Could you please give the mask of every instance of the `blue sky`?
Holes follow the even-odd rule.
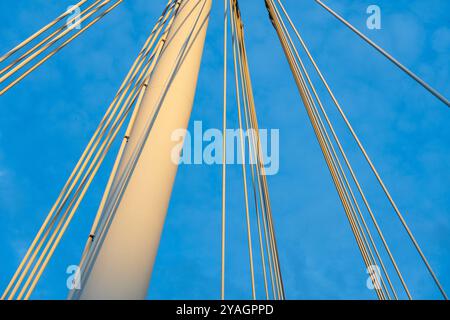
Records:
[[[0,99],[0,287],[5,287],[36,232],[163,8],[165,1],[128,0],[60,53]],[[402,211],[445,288],[450,291],[450,200],[448,193],[450,177],[450,113],[446,107],[346,29],[313,1],[284,0],[285,4]],[[268,178],[287,299],[373,299],[376,295],[367,289],[365,269],[287,64],[262,0],[240,0],[260,127],[280,129],[280,173]],[[216,299],[220,293],[220,246],[221,166],[180,166],[149,292],[149,298]],[[332,0],[327,3],[449,98],[450,4],[447,0],[358,1]],[[331,115],[358,172],[414,298],[439,298],[439,294],[364,162],[332,107],[328,104]],[[101,171],[33,295],[37,299],[64,299],[66,295],[66,266],[77,264],[114,156],[113,152]],[[201,120],[205,128],[221,128],[222,74],[222,1],[214,2],[191,122]],[[229,168],[228,204],[229,214],[227,292],[229,298],[251,298],[246,246],[245,222],[240,166]],[[0,0],[0,52],[5,52],[62,12],[72,1],[12,1]],[[382,11],[382,29],[376,31],[365,29],[366,9],[369,4],[378,4]],[[236,126],[235,107],[232,102],[229,121]]]

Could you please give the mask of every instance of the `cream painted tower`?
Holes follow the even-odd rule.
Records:
[[[126,171],[126,167],[139,145],[141,140],[145,142],[117,206],[114,217],[102,244],[88,274],[80,295],[80,299],[144,299],[148,289],[177,169],[177,165],[171,158],[172,150],[179,142],[172,141],[171,136],[174,130],[187,128],[192,108],[211,6],[211,0],[183,0],[168,35],[162,54],[149,83],[133,126],[115,178],[116,183]],[[156,109],[160,109],[148,137],[143,134],[149,121]]]

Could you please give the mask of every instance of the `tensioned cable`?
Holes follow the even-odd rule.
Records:
[[[149,71],[146,81],[145,81],[132,116],[131,116],[129,124],[118,153],[106,188],[89,235],[79,266],[80,270],[83,270],[91,252],[91,248],[95,240],[100,236],[99,234],[103,228],[105,206],[108,201],[114,187],[116,183],[115,178],[120,161],[126,145],[129,139],[129,135],[145,91],[148,85],[151,72]],[[166,41],[166,37],[180,4],[180,1],[169,0],[168,8],[172,9],[172,15],[169,14],[164,17],[163,25],[166,24],[165,30],[159,41],[157,48],[155,50],[156,56],[149,68],[151,71],[155,67],[164,45]],[[73,299],[75,296],[73,291],[69,294],[69,299]],[[170,21],[166,22],[169,17],[170,17]],[[162,20],[163,16],[159,19]]]
[[[1,68],[0,74],[4,75],[5,72],[9,70],[15,66],[20,62],[28,58],[32,59],[41,53],[68,33],[73,30],[73,27],[69,26],[69,20],[67,22],[58,27],[58,28],[30,48],[25,52],[11,62],[5,67]],[[79,20],[77,23],[77,27],[81,27],[81,23],[99,10],[106,6],[108,0],[103,1],[101,0],[96,0],[87,7],[87,8],[74,15],[74,20]],[[21,65],[17,67],[20,68],[29,61],[26,61]],[[29,57],[34,53],[35,54],[33,57]],[[82,21],[81,19],[82,16],[84,16]]]
[[[359,140],[337,101],[328,84],[324,78],[313,58],[286,11],[280,0],[278,2],[301,43],[304,49],[332,98],[347,126],[350,130],[354,138],[365,157],[376,177],[394,208],[402,223],[405,228],[408,232],[408,235],[413,238],[412,234],[403,219],[385,186]],[[355,183],[363,199],[365,205],[370,214],[379,235],[387,252],[406,291],[409,298],[410,295],[399,270],[387,244],[376,220],[359,183],[336,135],[321,103],[319,102],[322,111],[332,132],[334,137]],[[431,270],[425,258],[417,243],[414,238],[413,243],[424,261],[429,271]],[[442,289],[437,281],[437,279],[432,271],[430,272],[438,286]],[[267,0],[266,4],[272,6],[276,9],[275,5],[272,0],[269,4]],[[390,285],[395,297],[397,297],[395,292],[390,283]],[[441,291],[445,297],[446,297],[442,290]],[[389,277],[388,280],[390,282]]]
[[[239,51],[238,59],[240,83],[243,93],[242,98],[242,103],[246,128],[248,134],[249,144],[248,148],[249,152],[249,159],[254,202],[255,202],[255,210],[257,221],[258,237],[260,246],[260,250],[266,299],[269,299],[269,294],[266,271],[264,250],[260,217],[260,210],[258,200],[258,196],[257,185],[255,181],[255,172],[256,167],[255,163],[256,159],[255,151],[255,136],[253,131],[254,129],[250,124],[249,119],[251,94],[249,86],[251,86],[250,79],[248,79],[246,71],[248,67],[244,57],[245,48],[242,21],[237,19],[236,31],[238,42],[238,53]]]
[[[184,60],[192,45],[191,39],[197,37],[194,33],[197,25],[206,23],[207,20],[200,21],[201,12],[206,8],[204,2],[191,32],[184,43],[171,72],[164,86],[165,89],[159,98],[155,109],[148,119],[142,134],[138,139],[138,143],[126,165],[120,177],[118,177],[118,181],[114,186],[108,199],[108,205],[104,207],[104,212],[102,216],[102,223],[100,223],[96,235],[96,240],[93,245],[86,260],[85,266],[82,271],[83,277],[82,283],[85,283],[89,277],[94,262],[102,245],[110,225],[113,220],[121,198],[124,192],[144,146],[146,140],[156,120],[169,88],[176,73],[181,64]],[[199,2],[196,6],[200,4]]]
[[[46,55],[22,74],[15,79],[4,88],[0,92],[0,96],[6,92],[22,80],[41,65],[58,52],[68,44],[97,22],[116,7],[124,0],[120,0],[110,7],[89,23],[77,33],[76,33],[58,47]],[[3,77],[4,80],[0,81],[0,83],[4,81],[30,61],[28,57],[26,60],[13,69],[16,71],[10,71],[7,75]],[[80,20],[80,23],[89,17],[93,13],[89,13]],[[40,49],[37,53],[31,55],[34,57],[40,54],[44,50]],[[93,9],[98,12],[98,7],[97,9]],[[104,6],[103,2],[100,6]]]
[[[78,207],[93,178],[110,147],[114,137],[115,137],[121,125],[125,119],[129,109],[127,109],[125,113],[120,117],[119,122],[114,124],[114,133],[109,132],[107,141],[103,142],[98,153],[95,156],[80,184],[77,188],[73,197],[70,201],[68,207],[65,211],[62,217],[58,223],[49,240],[45,246],[37,262],[34,266],[25,284],[17,298],[21,300],[26,288],[30,283],[34,286],[42,273],[46,264],[47,264],[61,238]],[[31,294],[32,288],[27,295],[27,298]],[[42,244],[39,245],[38,250],[40,250]],[[33,259],[36,257],[33,254]],[[60,212],[57,213],[59,216]]]
[[[237,1],[233,0],[229,3],[231,15],[232,38],[236,94],[237,111],[241,152],[245,158],[242,166],[247,228],[247,235],[249,248],[250,268],[252,279],[252,293],[256,293],[257,289],[254,269],[258,260],[253,260],[253,245],[251,233],[251,224],[256,224],[261,262],[262,275],[266,299],[284,299],[284,291],[274,231],[274,227],[269,200],[267,183],[262,155],[261,143],[259,134],[249,69],[245,46],[244,34],[242,18]],[[250,216],[250,208],[247,178],[248,172],[250,172],[251,182],[253,203],[251,211],[254,207],[255,219]],[[247,160],[245,152],[248,139],[249,163],[250,170],[246,170]],[[243,133],[246,129],[245,139]]]
[[[144,88],[145,89],[147,81],[149,80],[146,80],[141,87],[142,89],[139,93],[138,100],[138,102],[139,104],[142,98]],[[152,71],[155,63],[153,61],[150,67],[147,67],[147,77],[150,75],[151,69]],[[161,44],[165,41],[163,37],[162,37],[159,42],[157,49],[156,49],[158,53],[161,49]],[[82,262],[81,261],[80,266],[81,268],[85,258],[85,255],[87,255],[87,250],[89,250],[89,246],[85,249],[85,253],[83,253]],[[88,240],[89,241],[93,241],[93,235],[91,231],[91,234]],[[93,230],[95,228],[96,222],[94,222]],[[133,117],[130,121],[134,121]],[[98,218],[99,217],[96,217],[96,221]],[[173,3],[171,7],[172,9],[173,5]],[[138,105],[135,106],[138,107]],[[133,112],[134,114],[136,113],[134,112]]]
[[[342,186],[336,182],[341,182],[336,178],[335,169],[335,161],[330,162],[330,155],[328,145],[323,142],[324,138],[322,128],[317,126],[317,119],[315,113],[313,113],[311,108],[312,100],[310,94],[306,95],[308,93],[305,88],[304,80],[301,76],[298,66],[294,61],[293,54],[288,45],[286,40],[283,36],[281,39],[283,43],[285,49],[290,51],[286,53],[289,54],[289,61],[294,69],[296,77],[301,90],[302,95],[305,94],[306,98],[305,103],[308,113],[311,117],[312,123],[327,161],[336,184],[338,191],[351,223],[353,229],[355,227],[353,218],[348,211],[349,209],[347,198],[342,196],[341,190]],[[367,261],[367,257],[365,248],[361,248],[364,260]],[[357,233],[355,233],[359,246],[360,244],[360,239]]]
[[[134,104],[134,102],[138,93],[135,93],[133,96],[132,101],[131,99],[131,104]],[[115,138],[117,134],[118,128],[117,131],[114,132],[114,138]],[[139,86],[139,90],[141,87],[143,86]],[[103,144],[102,147],[103,148],[105,144]],[[127,108],[127,114],[128,112],[129,108],[128,110]],[[90,168],[91,170],[92,166],[92,164]],[[43,267],[40,268],[43,270]],[[109,151],[109,146],[108,149]]]
[[[251,114],[254,115],[254,103],[249,72],[245,49],[245,44],[242,23],[240,20],[240,26],[238,30],[240,50],[239,62],[241,69],[241,75],[244,94],[244,111],[246,111],[246,118]],[[261,162],[257,162],[257,165],[251,165],[252,173],[252,181],[255,194],[259,194],[261,205],[261,215],[265,216],[265,211],[268,211],[268,206],[269,206],[265,200],[261,191],[261,180],[265,179],[265,175],[261,175],[259,168]],[[281,278],[276,262],[269,259],[276,254],[271,255],[269,250],[268,253],[270,273],[272,284],[272,289],[277,291],[274,294],[274,298],[283,299],[283,288],[280,280]],[[261,153],[259,149],[260,145],[255,140],[255,136],[258,136],[258,132],[256,130],[256,135],[254,128],[257,127],[256,118],[255,118],[245,120],[251,122],[251,126],[247,125],[250,143],[249,145],[250,163],[253,164],[253,158],[260,159],[255,157],[255,152],[257,150],[259,157]],[[261,221],[259,215],[258,205],[256,202],[255,207],[256,211],[258,232],[260,243],[260,247],[264,281],[266,292],[266,297],[268,296],[266,275],[265,268],[265,257],[263,249],[262,240],[261,227],[260,225]],[[258,185],[255,184],[253,171],[255,168],[257,172]],[[274,281],[274,273],[272,269],[273,265],[277,269],[275,276],[275,284]],[[264,224],[264,230],[266,235],[267,226]],[[269,248],[273,251],[273,245]],[[263,218],[263,222],[268,221]],[[271,244],[273,244],[272,237],[271,239]],[[266,245],[268,242],[266,237],[266,239]],[[272,232],[269,234],[272,236]]]
[[[307,51],[309,57],[332,99],[340,114],[358,145],[370,167],[387,197],[398,217],[416,249],[433,279],[442,295],[447,300],[448,298],[444,290],[432,268],[406,222],[404,218],[393,199],[375,167],[372,162],[365,149],[347,118],[335,96],[319,68],[318,67],[311,54]]]
[[[368,202],[359,182],[349,161],[339,139],[323,106],[317,94],[315,94],[325,118],[341,153],[350,172],[354,182],[358,189],[358,190],[369,213],[386,251],[407,294],[410,296],[408,289],[401,273],[394,258],[377,221]],[[278,2],[283,12],[305,51],[310,59],[313,59],[307,47],[290,17],[280,0]],[[389,283],[395,297],[397,299],[397,295],[389,278],[388,279]],[[384,264],[382,264],[383,273],[387,274]],[[312,61],[315,66],[314,59]],[[307,81],[311,82],[310,80]]]
[[[257,152],[258,165],[256,167],[258,174],[258,185],[262,204],[261,209],[262,218],[264,225],[264,229],[266,236],[266,244],[269,261],[269,268],[271,264],[272,266],[275,280],[276,296],[279,299],[285,299],[283,282],[281,272],[275,234],[267,182],[264,165],[264,161],[262,157],[261,147],[261,143],[259,135],[259,130],[251,84],[246,52],[244,39],[242,39],[242,58],[244,61],[246,78],[249,83],[247,87],[250,102],[249,106],[251,107],[249,111],[251,115],[251,120],[252,126],[255,130],[250,133],[257,133],[256,134],[257,140],[253,139],[256,145],[254,148]],[[268,242],[267,235],[271,239]],[[242,30],[242,38],[244,36]]]
[[[25,299],[29,298],[49,261],[73,217],[79,205],[90,185],[94,177],[98,170],[100,165],[108,151],[109,151],[112,144],[113,140],[116,136],[128,113],[129,109],[128,108],[125,115],[118,124],[112,136],[113,139],[105,146],[104,151],[101,155],[96,164],[90,171],[92,173],[88,179],[83,179],[84,187],[76,191],[78,196],[77,201],[71,201],[74,205],[69,214],[67,210],[63,218],[67,217],[63,225],[62,220],[58,225],[57,229],[59,233],[50,247],[48,242],[45,251],[49,251],[44,260],[42,255],[38,262],[43,264],[37,269],[35,264],[32,276],[37,270],[37,275],[33,278],[28,279],[26,285],[30,284],[30,279],[33,279],[26,295]],[[22,290],[21,296],[24,292],[25,286]],[[136,95],[131,102],[134,103]]]
[[[286,38],[282,33],[279,33],[284,47],[288,55],[289,61],[293,69],[296,80],[298,82],[300,91],[315,131],[331,173],[346,212],[354,234],[366,265],[368,268],[373,262],[373,256],[367,246],[366,240],[362,237],[360,226],[355,215],[354,209],[352,205],[349,201],[349,196],[347,190],[343,184],[341,174],[336,164],[337,160],[334,156],[335,152],[331,153],[329,141],[324,133],[324,129],[318,117],[317,111],[312,100],[311,94],[307,88],[305,81],[297,63],[295,62],[294,55]],[[381,299],[385,299],[385,294],[377,289],[377,293]],[[275,21],[277,31],[282,31],[278,20]]]
[[[57,39],[58,41],[57,36],[64,36],[63,32],[72,30],[67,26],[67,22],[59,27],[54,31],[29,49],[20,56],[16,58],[6,66],[0,70],[0,75],[4,75],[7,71],[11,69],[24,60],[32,54],[38,52],[37,54],[39,54],[47,48],[42,48],[45,44],[52,45],[51,41],[54,40],[56,43]],[[96,0],[85,9],[74,15],[74,19],[81,19],[82,16],[88,13],[91,15],[94,14],[98,10],[102,8],[104,4],[99,5],[102,0]],[[37,50],[41,47],[41,51]],[[81,27],[81,20],[79,24]],[[10,72],[15,72],[15,70]]]
[[[334,148],[323,122],[316,107],[315,108],[316,118],[319,119],[320,126],[322,127],[325,134],[327,143],[331,148],[335,161],[337,161],[339,175],[342,182],[348,192],[346,192],[347,201],[351,204],[353,213],[356,210],[359,216],[356,220],[359,229],[362,230],[363,225],[365,232],[362,233],[365,242],[368,247],[372,246],[375,252],[377,258],[380,262],[383,271],[389,283],[390,288],[396,298],[396,293],[381,257],[376,246],[370,231],[365,220],[351,187]],[[296,48],[295,47],[291,38],[283,21],[281,19],[281,22],[283,29],[286,34],[293,49],[296,57],[300,64],[301,68],[307,79],[310,87],[314,94],[314,96],[320,107],[326,119],[330,129],[342,155],[349,166],[348,160],[337,136],[324,108],[322,103],[301,59]],[[376,260],[370,249],[371,260],[374,261]],[[370,241],[367,241],[365,234],[366,232]],[[385,286],[383,280],[381,285]],[[277,11],[278,17],[280,13]],[[386,287],[384,291],[388,291]],[[362,224],[360,223],[359,220],[361,220]],[[389,299],[389,293],[387,295]],[[349,168],[351,171],[351,166]]]
[[[93,223],[92,227],[85,245],[80,262],[78,266],[79,270],[84,266],[85,260],[95,238],[95,234],[96,228],[101,217],[102,209],[104,205],[104,199],[106,199],[106,195],[108,194],[112,184],[114,175],[118,168],[119,161],[115,161],[113,168],[112,173],[108,181],[102,201],[96,216]],[[128,137],[130,133],[130,129],[134,123],[136,118],[137,113],[141,104],[145,91],[148,86],[148,80],[146,80],[140,91],[132,116],[130,118],[129,124],[124,137],[120,146],[117,158],[121,156],[128,141]],[[69,300],[71,300],[73,296],[74,292],[72,289],[69,293]],[[80,279],[76,277],[73,280],[74,286]]]
[[[72,10],[68,10],[62,14],[50,23],[45,26],[28,38],[12,49],[1,57],[0,58],[0,63],[7,59],[8,58],[16,52],[22,48],[48,30],[59,22],[66,17],[72,12]],[[83,0],[71,7],[81,7],[88,0]]]
[[[266,174],[260,172],[264,169],[263,160],[261,157],[261,147],[259,137],[254,100],[247,59],[245,45],[243,28],[242,23],[239,31],[241,39],[240,48],[242,56],[240,60],[241,68],[241,76],[244,78],[242,82],[247,97],[245,107],[248,124],[250,142],[249,149],[251,168],[256,170],[257,185],[254,184],[254,192],[259,195],[261,206],[261,214],[263,222],[265,222],[264,216],[266,216],[270,206],[262,191],[262,186],[266,181]],[[281,279],[281,273],[278,265],[275,260],[271,262],[272,266],[276,268],[276,281],[274,286],[273,273],[272,271],[272,286],[277,291],[273,298],[284,299],[284,291]],[[258,233],[260,238],[261,256],[263,263],[263,274],[266,287],[265,256],[262,244],[262,236],[260,228],[260,218],[258,210],[258,204],[255,205],[257,218]],[[272,254],[270,258],[275,256],[274,250],[276,247],[271,246]],[[272,239],[273,232],[269,233]],[[266,289],[266,296],[268,295],[267,288]],[[253,178],[253,170],[252,172],[252,180]],[[257,162],[254,163],[254,158]]]
[[[267,256],[273,295],[274,299],[284,299],[284,290],[282,281],[281,272],[278,261],[275,257],[277,249],[274,237],[273,222],[271,221],[270,206],[270,201],[268,195],[267,183],[263,160],[262,157],[261,146],[259,134],[259,129],[256,117],[256,113],[253,98],[253,94],[250,94],[250,122],[255,134],[254,141],[255,146],[257,163],[256,167],[258,186],[258,192],[260,197],[261,209],[261,215],[265,241],[265,248],[267,252]],[[246,69],[247,77],[249,78],[248,66]],[[244,60],[247,60],[244,49]],[[251,85],[249,85],[249,89],[251,92]]]
[[[240,13],[237,7],[237,3],[235,2],[233,7],[234,11],[234,21],[233,21],[236,39],[235,47],[236,47],[235,53],[237,53],[237,64],[239,67],[237,72],[241,80],[240,83],[241,88],[240,91],[242,95],[242,103],[241,105],[245,113],[249,113],[248,109],[251,98],[249,91],[251,85],[246,77],[247,73],[246,70],[247,68],[246,61],[244,61],[244,44],[242,28],[242,24],[241,20]],[[252,132],[250,130],[249,134],[250,150],[249,149],[250,156],[250,160],[252,163],[252,155],[254,152],[254,147],[251,146],[253,138]],[[258,234],[260,237],[260,241],[262,236],[260,232],[260,225],[258,225]],[[259,213],[257,203],[255,206],[257,216]],[[261,254],[262,260],[264,260],[264,255],[262,251]],[[265,266],[263,263],[263,275],[264,273]],[[252,179],[253,186],[255,187],[256,185]],[[261,248],[261,240],[260,242],[260,250]],[[277,293],[279,290],[277,286]],[[239,100],[237,104],[240,104]],[[265,281],[265,287],[266,285],[266,279]],[[267,290],[266,292],[266,298],[267,296]],[[250,167],[253,169],[253,166]],[[254,175],[251,177],[254,178]],[[256,193],[256,190],[253,192]]]
[[[334,172],[337,170],[337,174],[338,182],[341,184],[336,186],[345,191],[343,200],[343,204],[346,206],[346,210],[349,208],[352,215],[350,216],[351,220],[350,222],[354,225],[356,224],[358,232],[358,241],[361,241],[361,226],[355,214],[355,209],[352,203],[349,198],[349,194],[346,188],[349,188],[350,194],[354,198],[353,194],[351,190],[348,185],[348,182],[343,171],[334,149],[329,138],[328,134],[324,128],[323,123],[313,102],[310,93],[308,93],[308,97],[309,101],[314,108],[312,109],[316,124],[319,124],[319,128],[322,135],[322,139],[326,138],[326,149],[328,153],[328,156],[330,156],[330,150],[334,151],[331,153]],[[369,262],[374,261],[373,253],[369,250],[370,255],[367,256],[367,250],[368,246],[366,236],[362,233],[364,244],[363,253],[370,259]],[[355,204],[362,219],[359,207],[356,202]],[[300,63],[302,67],[303,71],[304,69],[303,65],[300,59]],[[298,58],[298,56],[295,47],[293,48]],[[285,27],[283,23],[283,28],[285,32],[287,32]],[[315,89],[312,85],[312,89],[315,93]],[[292,46],[292,40],[289,38],[290,42]],[[306,74],[307,79],[309,79],[307,72]],[[340,166],[338,167],[336,166],[336,162]],[[345,185],[344,186],[343,181],[345,181]]]
[[[70,194],[77,184],[89,161],[93,161],[92,162],[80,185],[74,194],[74,198],[70,201],[69,206],[58,224],[44,250],[38,262],[42,262],[45,254],[50,247],[50,243],[56,239],[51,249],[50,254],[44,259],[44,267],[48,261],[55,248],[77,208],[87,189],[122,125],[131,107],[134,103],[143,84],[143,80],[148,72],[148,66],[155,54],[150,55],[150,50],[153,45],[154,41],[151,41],[159,31],[155,33],[156,28],[149,38],[134,64],[101,122],[98,128],[70,177],[36,237],[8,287],[2,297],[4,299],[9,293],[9,299],[12,299],[20,284],[15,282],[19,277],[19,282],[23,281],[24,276],[30,267],[37,253],[44,244],[45,238],[50,234],[50,230],[56,222],[57,217],[68,200],[68,191]],[[44,268],[40,267],[37,277],[32,281],[30,276],[26,282],[27,286],[31,282],[32,286],[25,297],[28,298]],[[117,107],[121,102],[125,95],[129,95],[124,104],[118,111]],[[31,273],[35,274],[38,269],[39,264],[36,264]],[[151,59],[146,62],[144,67],[140,67],[143,61],[142,59]],[[93,160],[90,159],[95,150],[96,155]],[[25,292],[23,288],[19,295],[22,297]],[[137,71],[144,68],[137,78]],[[62,230],[57,237],[55,235],[60,229]],[[41,235],[45,232],[44,238],[40,240]],[[70,208],[73,208],[70,214],[67,213]],[[160,25],[161,19],[158,22],[159,28],[163,27]],[[134,84],[133,89],[129,90],[133,82]],[[10,290],[15,283],[15,285],[11,294]],[[100,144],[102,138],[107,139]],[[36,249],[35,247],[38,241],[40,241]],[[25,269],[22,267],[27,263]],[[109,133],[105,134],[108,129]],[[141,63],[137,63],[140,59]],[[139,68],[135,68],[137,64]],[[54,216],[55,210],[57,214]],[[63,220],[66,218],[70,220]],[[50,225],[47,224],[51,221]]]
[[[147,76],[142,89],[135,108],[131,117],[120,147],[111,173],[95,218],[85,247],[79,267],[82,267],[86,254],[95,236],[95,231],[99,222],[102,212],[111,188],[113,184],[115,175],[118,168],[121,156],[129,139],[129,135],[141,102],[145,89],[148,85],[149,77]],[[169,0],[166,7],[154,28],[144,47],[141,52],[141,54],[145,52],[144,48],[148,47],[147,51],[152,47],[159,34],[162,30],[161,26],[166,25],[165,30],[158,42],[159,42],[152,55],[152,61],[147,72],[148,75],[150,74],[156,64],[166,38],[168,30],[172,22],[178,8],[173,0]],[[137,68],[141,67],[143,61],[141,61]],[[131,68],[134,69],[135,65]]]
[[[358,213],[360,213],[359,206],[358,207],[357,203],[355,203],[356,207],[357,205]],[[344,175],[344,180],[346,184],[348,184],[347,181],[347,180]],[[353,191],[352,193],[351,189],[349,189],[350,191],[351,196],[353,197]],[[366,225],[364,221],[363,217],[360,218],[363,219],[364,226]],[[371,240],[370,232],[369,235],[369,236]],[[372,240],[371,241],[373,244]],[[339,166],[340,168],[340,165]],[[378,257],[378,254],[377,255]],[[389,281],[389,278],[388,279]]]
[[[351,30],[380,53],[393,63],[432,94],[442,102],[450,108],[450,103],[448,99],[447,99],[435,89],[401,63],[385,50],[371,40],[341,16],[329,7],[319,0],[315,0],[315,1]]]
[[[255,203],[255,207],[259,240],[261,258],[266,298],[269,299],[269,293],[266,270],[266,261],[264,252],[265,248],[263,242],[260,213],[263,214],[263,210],[265,210],[260,191],[261,191],[261,179],[258,168],[259,163],[256,154],[256,139],[254,130],[255,130],[252,120],[250,118],[252,99],[251,85],[250,80],[247,76],[247,70],[248,66],[245,60],[245,48],[244,44],[242,23],[241,22],[238,31],[239,41],[239,51],[242,56],[238,56],[241,79],[241,85],[243,89],[243,105],[246,128],[248,134],[249,144],[249,159],[251,171],[253,195]],[[274,290],[273,279],[273,273],[271,273],[272,287]],[[256,177],[257,182],[254,181]]]
[[[80,25],[96,13],[100,13],[84,27],[77,31],[60,45],[53,49],[51,47],[61,40],[72,31],[77,29],[66,24],[60,27],[50,35],[30,49],[24,54],[2,69],[0,73],[0,84],[4,83],[9,79],[16,75],[18,76],[0,90],[1,96],[18,83],[54,55],[110,12],[118,6],[124,0],[118,0],[108,7],[112,0],[105,0],[100,3],[100,0],[97,0],[82,12],[76,14],[71,20],[77,19],[76,23]],[[10,57],[31,42],[40,35],[45,32],[41,30],[27,40],[4,56],[6,58]],[[34,62],[31,67],[20,74],[19,71],[32,62]],[[39,59],[38,57],[42,54],[48,50],[52,50]],[[47,31],[51,28],[47,26],[42,29]],[[55,24],[50,23],[49,25],[54,26]],[[105,9],[101,11],[104,7]],[[58,20],[59,22],[62,18]]]
[[[42,273],[45,267],[48,262],[49,256],[50,258],[52,254],[56,247],[57,242],[56,244],[54,244],[49,255],[46,259],[43,265],[43,266],[40,267],[40,270],[38,276],[39,277]],[[132,103],[133,105],[135,100],[138,95],[138,93],[136,93],[133,98]],[[117,136],[118,130],[118,128],[114,133],[113,139],[114,138]],[[62,232],[64,232],[67,227],[68,224],[66,223]],[[75,209],[73,209],[70,217],[73,216]],[[108,144],[108,149],[106,150],[109,150],[110,144]],[[37,280],[36,280],[32,283],[35,284]],[[98,166],[95,168],[97,171]],[[142,87],[139,88],[143,88],[143,85]],[[128,108],[127,113],[129,110]],[[121,125],[123,122],[122,120]],[[84,189],[83,192],[85,192]],[[59,237],[60,239],[60,236]],[[59,242],[59,239],[58,240]]]
[[[244,190],[245,206],[246,217],[247,227],[247,232],[249,256],[251,278],[252,294],[253,299],[256,300],[256,293],[255,278],[253,256],[251,229],[248,198],[247,177],[245,159],[245,142],[244,138],[242,121],[241,108],[241,101],[239,89],[238,70],[238,64],[237,57],[238,53],[237,44],[237,30],[236,15],[238,14],[236,8],[237,4],[235,0],[230,0],[231,18],[232,23],[231,24],[233,49],[235,77],[236,94],[238,117],[240,141],[240,149],[242,156],[244,160],[242,164],[243,186]]]
[[[17,74],[19,75],[14,79],[0,91],[0,95],[6,92],[22,80],[41,65],[58,52],[69,43],[80,35],[117,6],[121,2],[119,2],[114,5],[105,11],[77,33],[76,33],[58,47],[47,53],[42,58],[36,58],[39,56],[64,36],[66,35],[68,31],[72,30],[71,28],[67,28],[67,30],[61,33],[39,50],[36,49],[64,29],[65,26],[61,27],[51,35],[44,39],[33,48],[28,51],[21,57],[16,60],[10,65],[3,69],[5,72],[12,68],[8,73],[3,74],[0,80],[0,84]],[[80,19],[79,24],[85,20],[98,11],[107,4],[107,2],[103,2],[82,18]],[[25,66],[36,59],[37,62],[31,65],[31,67],[20,74],[20,70],[24,68]],[[89,7],[86,11],[98,4],[98,0]],[[20,65],[15,66],[18,62]]]
[[[110,150],[111,145],[128,113],[129,109],[128,107],[122,116],[113,128],[114,130],[108,136],[108,140],[102,143],[100,150],[101,153],[97,153],[88,169],[88,171],[75,193],[75,197],[70,201],[69,206],[57,226],[55,232],[60,232],[55,239],[56,233],[53,234],[46,246],[37,263],[33,269],[31,275],[27,281],[26,285],[30,284],[31,278],[38,272],[36,279],[31,283],[35,284],[39,278],[57,246],[62,235],[65,231],[70,221],[77,209],[79,204],[88,188],[106,154]],[[130,103],[133,104],[135,100],[135,96]],[[69,215],[69,207],[71,211]],[[40,264],[44,261],[42,265]]]
[[[371,262],[367,252],[367,248],[362,241],[360,233],[356,225],[353,214],[352,209],[349,204],[345,193],[341,184],[341,181],[336,171],[335,162],[330,153],[329,148],[324,139],[325,139],[323,135],[322,130],[318,125],[317,120],[311,105],[310,98],[307,93],[303,81],[305,81],[301,78],[299,72],[297,75],[300,89],[310,118],[314,129],[325,157],[328,166],[339,195],[350,223],[354,235],[361,252],[364,261],[367,267],[371,265]],[[382,295],[377,291],[381,299]]]
[[[221,299],[225,301],[225,280],[226,238],[226,164],[227,158],[226,145],[227,123],[227,54],[228,48],[227,44],[228,32],[228,0],[224,0],[224,56],[223,67],[224,71],[223,78],[223,129],[222,136],[223,134],[222,149],[222,224],[221,253],[221,257],[222,261],[221,268]]]

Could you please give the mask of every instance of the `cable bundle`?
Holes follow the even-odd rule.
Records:
[[[256,226],[258,233],[260,260],[264,282],[264,290],[266,299],[276,299],[281,300],[285,298],[284,289],[275,234],[275,230],[270,201],[269,192],[265,170],[258,124],[244,38],[244,31],[237,0],[230,0],[230,13],[236,94],[240,139],[240,151],[242,155],[246,155],[246,144],[248,148],[250,173],[248,175],[246,161],[243,161],[242,168],[248,244],[252,291],[253,300],[257,298],[255,274],[255,266],[253,254],[254,246],[252,242],[252,224]],[[223,177],[224,181],[223,192],[223,226],[222,249],[222,299],[225,295],[225,204],[226,157],[225,153],[226,143],[226,134],[224,133],[224,166]],[[224,99],[224,132],[226,128],[226,99]],[[249,188],[247,180],[250,177],[253,194],[249,194]],[[224,78],[226,84],[226,56],[225,59]],[[244,137],[244,129],[248,134],[248,144]],[[254,208],[255,219],[249,215]],[[254,205],[249,204],[253,197]],[[225,36],[227,28],[227,23],[225,23]],[[223,94],[226,95],[226,86]],[[228,7],[225,0],[225,7]]]
[[[70,9],[25,40],[0,58],[0,96],[1,96],[62,49],[119,5],[124,0],[94,0],[90,5],[87,0],[83,0],[70,8],[79,8],[80,12],[72,13],[72,9]]]
[[[91,244],[85,252],[81,269],[82,278],[81,285],[84,289],[86,284],[89,280],[97,258],[103,245],[121,203],[121,199],[126,191],[146,142],[152,130],[177,73],[184,62],[198,34],[198,28],[205,23],[205,20],[200,18],[207,9],[207,1],[198,1],[195,7],[199,7],[199,12],[194,15],[194,24],[189,27],[190,31],[184,40],[178,53],[177,53],[175,62],[171,65],[169,75],[164,80],[163,90],[160,94],[154,107],[149,115],[145,117],[145,124],[140,134],[132,138],[137,142],[132,147],[129,157],[123,158],[119,155],[115,167],[120,165],[122,170],[118,171],[114,170],[111,175],[109,187],[105,193],[98,214],[98,221],[93,227],[95,230],[95,240],[90,240]],[[83,298],[83,292],[77,291],[71,294],[70,299],[76,299]],[[176,9],[180,8],[185,2],[178,0],[175,5]],[[167,40],[168,45],[173,38]],[[180,29],[173,29],[176,32]]]
[[[364,211],[368,214],[397,275],[408,298],[412,298],[410,292],[394,257],[390,249],[378,222],[337,134],[299,53],[284,19],[286,19],[332,99],[336,107],[387,198],[437,286],[444,298],[448,299],[442,287],[410,229],[375,167],[320,70],[310,52],[280,0],[277,0],[278,7],[273,0],[266,0],[266,5],[269,11],[270,17],[279,37],[298,87],[302,100],[307,112],[328,167],[361,254],[368,271],[372,268],[380,266],[381,270],[380,274],[371,274],[375,290],[379,299],[399,298],[387,268],[383,261],[379,250],[364,215]]]
[[[134,122],[134,118],[146,89],[147,84],[164,46],[165,38],[178,8],[178,2],[170,0],[131,68],[78,162],[32,243],[17,270],[3,294],[1,299],[25,299],[29,298],[78,208],[99,168],[109,151],[125,121],[129,118],[130,126]],[[84,262],[85,256],[94,238],[94,234],[104,203],[103,199],[86,245],[85,251],[81,260],[81,266]],[[128,139],[126,133],[119,151],[121,154]],[[111,186],[111,182],[109,180],[105,195]],[[115,164],[113,171],[118,168]],[[130,112],[134,108],[130,117]]]

